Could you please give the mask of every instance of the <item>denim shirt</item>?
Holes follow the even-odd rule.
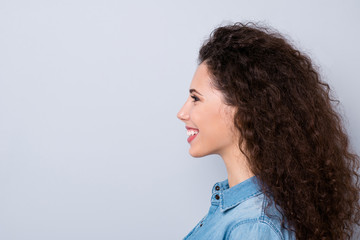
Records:
[[[212,189],[211,205],[208,213],[187,235],[183,240],[239,240],[244,239],[248,240],[265,239],[286,240],[291,239],[295,239],[295,233],[281,227],[281,214],[273,204],[268,208],[267,213],[271,214],[269,218],[264,211],[265,204],[269,202],[261,190],[259,183],[260,180],[255,176],[250,178],[230,188],[227,179],[221,182],[215,183]]]

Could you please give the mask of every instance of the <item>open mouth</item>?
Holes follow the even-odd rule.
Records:
[[[197,129],[186,127],[187,129],[187,135],[189,136],[187,140],[189,143],[194,139],[195,139],[195,138],[199,132],[199,130]]]

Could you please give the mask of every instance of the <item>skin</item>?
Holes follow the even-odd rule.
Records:
[[[212,154],[216,154],[220,155],[224,162],[227,170],[229,186],[231,187],[253,176],[254,175],[249,168],[246,158],[241,152],[238,146],[239,133],[234,126],[233,119],[236,109],[235,107],[225,105],[222,93],[211,86],[211,79],[207,67],[205,63],[201,63],[198,67],[194,75],[190,86],[190,90],[194,88],[197,92],[190,93],[188,98],[176,116],[187,125],[186,126],[199,129],[199,133],[190,143],[190,147],[189,151],[190,155],[197,158],[206,156]]]

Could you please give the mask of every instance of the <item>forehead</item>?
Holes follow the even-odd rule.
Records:
[[[210,87],[211,81],[211,79],[206,65],[204,64],[206,63],[201,63],[198,67],[195,72],[191,83],[190,88],[193,88],[201,92],[201,91],[205,92],[204,91],[210,90],[211,86]]]

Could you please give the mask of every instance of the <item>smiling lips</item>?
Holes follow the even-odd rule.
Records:
[[[187,140],[189,144],[195,137],[196,137],[199,132],[199,130],[195,128],[188,127],[186,126],[187,131],[187,135],[189,136]]]

